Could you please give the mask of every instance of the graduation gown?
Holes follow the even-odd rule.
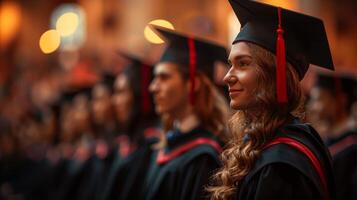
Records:
[[[152,152],[151,144],[152,145],[157,142],[157,139],[152,138],[148,138],[140,144],[138,148],[133,152],[126,157],[118,155],[111,169],[108,181],[102,197],[100,199],[106,200],[129,199],[139,199],[140,191],[142,191],[143,185],[143,177],[145,177],[148,170],[149,165]]]
[[[280,143],[264,149],[251,170],[241,183],[239,190],[236,194],[235,199],[244,200],[258,200],[262,199],[267,200],[302,200],[311,200],[324,199],[326,194],[318,173],[309,158],[304,153],[289,145]],[[285,125],[278,129],[274,138],[281,137],[286,137],[299,142],[309,149],[315,156],[321,165],[322,171],[326,178],[326,185],[329,195],[330,200],[334,199],[335,190],[330,156],[321,139],[315,130],[310,126],[306,124],[302,124],[297,120],[290,124]]]
[[[331,138],[326,142],[332,155],[334,172],[335,173],[336,187],[336,195],[338,200],[353,200],[357,199],[357,190],[356,192],[357,184],[357,130],[356,129],[352,130],[348,130],[340,136],[336,138]]]
[[[71,160],[68,164],[68,174],[66,179],[61,187],[57,196],[55,199],[60,200],[68,200],[66,199],[75,200],[88,200],[95,199],[98,186],[100,182],[100,177],[103,167],[98,157],[92,155],[89,159],[81,163],[76,160]]]
[[[156,151],[152,156],[149,172],[146,181],[145,189],[141,199],[152,200],[169,199],[176,200],[204,199],[208,198],[205,187],[214,171],[220,166],[219,155],[220,151],[221,151],[219,143],[215,136],[203,127],[198,127],[187,133],[182,133],[178,132],[175,137],[169,138],[168,139],[165,149]]]
[[[37,200],[48,199],[49,185],[51,173],[51,168],[49,164],[46,160],[32,160],[25,157],[13,157],[8,159],[6,158],[1,158],[0,165],[0,185],[3,190],[0,194],[0,199],[7,199],[4,194],[9,193],[10,197],[7,198],[15,198],[15,196],[20,197],[27,200]],[[5,193],[5,188],[7,190]]]

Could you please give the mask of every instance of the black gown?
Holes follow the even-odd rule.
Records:
[[[151,145],[158,141],[154,138],[150,138],[141,143],[137,149],[126,157],[120,157],[119,153],[114,162],[109,174],[109,178],[106,184],[105,189],[103,195],[100,199],[106,200],[131,199],[140,199],[139,196],[143,186],[142,178],[146,176],[147,170],[152,152]]]
[[[234,199],[245,200],[287,200],[311,200],[326,199],[326,194],[319,175],[308,157],[302,152],[289,145],[281,143],[265,148],[252,169],[244,179],[241,184],[239,190]],[[305,145],[315,156],[319,162],[326,179],[327,192],[330,200],[335,199],[335,189],[330,156],[321,139],[315,130],[310,126],[306,124],[302,124],[297,120],[290,124],[285,125],[277,131],[274,138],[281,137],[288,137]]]
[[[145,189],[141,199],[154,200],[166,199],[175,200],[208,199],[207,193],[205,191],[205,186],[208,184],[209,178],[220,165],[219,157],[220,149],[219,142],[215,136],[204,128],[198,127],[187,133],[182,133],[176,131],[175,137],[168,138],[167,144],[164,150],[164,154],[160,151],[155,151],[151,159],[149,173],[146,179]],[[159,155],[175,155],[171,157],[165,157],[169,159],[161,159],[162,162],[158,162],[162,157]],[[184,148],[187,148],[179,154],[173,153],[179,151]],[[198,140],[202,140],[195,145],[189,145]],[[208,143],[213,143],[216,145],[211,145]]]
[[[50,164],[45,160],[33,160],[26,157],[18,157],[7,158],[1,157],[0,160],[0,186],[2,190],[0,192],[0,199],[10,199],[14,198],[30,200],[45,200],[49,198],[49,186],[51,174],[52,170]],[[10,195],[7,197],[5,196]]]
[[[92,154],[87,160],[83,161],[79,161],[75,159],[69,161],[67,167],[67,174],[66,179],[60,187],[56,197],[53,199],[61,200],[65,200],[69,199],[74,200],[92,200],[96,199],[97,195],[97,191],[99,187],[100,179],[101,174],[103,166],[100,160],[96,155]]]
[[[349,130],[344,133],[340,136],[336,138],[332,138],[327,141],[327,144],[332,155],[334,172],[335,173],[336,187],[336,195],[338,200],[357,200],[357,189],[356,191],[357,185],[357,130],[355,129],[353,130]]]

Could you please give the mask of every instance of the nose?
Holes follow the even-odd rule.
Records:
[[[238,78],[235,76],[234,75],[232,72],[233,70],[233,68],[231,67],[223,79],[224,82],[228,85],[232,85],[238,81]]]
[[[149,91],[152,93],[156,93],[158,87],[157,84],[156,78],[154,78],[150,84],[149,87]]]

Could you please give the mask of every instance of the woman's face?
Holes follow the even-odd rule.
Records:
[[[232,109],[238,110],[242,110],[247,109],[254,104],[255,100],[255,92],[258,86],[258,81],[257,68],[259,67],[253,58],[248,45],[244,42],[238,42],[232,46],[230,54],[228,59],[231,65],[230,69],[224,78],[224,82],[229,86],[230,105]]]
[[[178,69],[179,66],[173,63],[169,62],[163,62],[156,65],[154,70],[155,76],[154,80],[150,83],[150,90],[153,94],[154,98],[156,112],[161,115],[162,114],[167,114],[174,115],[185,108],[188,104],[188,81],[186,81],[182,78],[181,74]]]
[[[316,87],[314,87],[310,92],[310,100],[309,100],[307,108],[309,112],[309,114],[313,116],[311,118],[315,117],[315,119],[310,119],[312,120],[329,122],[330,121],[335,120],[336,113],[337,113],[339,109],[337,105],[336,98],[334,95],[327,90]]]
[[[114,84],[114,89],[113,102],[118,122],[123,124],[128,122],[132,111],[133,102],[134,100],[134,96],[132,90],[130,89],[129,82],[127,78],[124,74],[120,74],[117,78]]]
[[[72,117],[72,121],[69,123],[72,123],[75,128],[76,132],[80,133],[86,131],[91,125],[89,107],[90,106],[88,97],[82,94],[78,94],[74,99],[73,104]]]
[[[100,124],[105,123],[106,120],[108,120],[108,117],[113,116],[111,115],[112,109],[112,107],[111,94],[108,87],[102,84],[97,84],[93,89],[92,95],[93,97],[92,102],[93,118],[96,123]]]

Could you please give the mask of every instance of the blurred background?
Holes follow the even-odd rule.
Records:
[[[167,22],[158,21],[179,31],[195,35],[212,40],[229,47],[240,26],[228,2],[220,0],[78,0],[1,0],[0,9],[0,53],[1,57],[0,78],[0,91],[1,111],[6,101],[25,101],[15,105],[19,111],[21,106],[26,106],[29,97],[36,103],[40,104],[44,101],[48,101],[56,95],[56,91],[65,83],[64,79],[68,79],[68,73],[72,72],[74,68],[82,66],[93,67],[97,70],[120,70],[120,59],[115,55],[118,49],[131,52],[153,62],[160,54],[160,50],[154,43],[156,38],[150,30],[145,32],[146,25],[155,20],[166,20]],[[357,32],[357,3],[353,0],[288,0],[265,0],[264,2],[280,6],[322,18],[325,23],[335,65],[337,71],[357,73],[357,40],[355,36]],[[305,85],[309,88],[309,80],[305,81]],[[310,79],[309,74],[306,79]]]
[[[40,105],[55,98],[58,90],[70,81],[75,81],[81,76],[73,77],[69,74],[82,74],[75,68],[84,68],[84,73],[90,69],[99,70],[120,71],[121,61],[116,54],[117,50],[127,51],[139,56],[144,56],[147,61],[154,62],[159,57],[161,48],[154,43],[160,43],[160,39],[146,26],[150,23],[156,23],[170,27],[182,32],[188,33],[215,41],[228,47],[238,31],[240,26],[228,2],[220,0],[50,0],[0,0],[0,40],[1,44],[0,91],[0,110],[4,113],[4,106],[10,109],[7,102],[15,102],[16,111],[12,110],[10,115],[15,115],[29,103],[29,98],[34,103]],[[357,3],[353,0],[288,0],[264,0],[264,2],[319,17],[324,20],[336,70],[342,72],[357,73],[357,36],[357,12]],[[313,78],[310,71],[304,81],[304,87],[308,89]]]
[[[103,74],[117,75],[122,71],[127,61],[118,55],[119,51],[138,56],[148,63],[155,63],[162,51],[162,40],[150,29],[149,24],[155,24],[210,40],[225,46],[229,49],[232,41],[240,29],[240,25],[227,0],[0,0],[0,169],[0,196],[11,196],[11,199],[24,199],[16,196],[17,192],[4,181],[19,180],[30,180],[27,175],[22,176],[19,170],[30,171],[35,175],[31,177],[46,185],[46,180],[37,180],[45,173],[42,167],[28,168],[22,162],[25,158],[34,161],[30,166],[43,160],[51,162],[51,166],[57,166],[60,152],[63,158],[73,150],[64,145],[58,150],[57,146],[71,142],[68,129],[75,129],[86,132],[83,128],[87,125],[83,116],[88,115],[88,101],[81,99],[75,100],[73,105],[84,125],[72,121],[66,118],[69,109],[65,105],[68,96],[69,89],[85,88],[97,82]],[[260,0],[263,2],[322,18],[325,25],[337,73],[357,75],[357,1],[351,0]],[[308,96],[316,75],[321,69],[311,66],[302,83],[304,90]],[[30,181],[31,185],[44,189],[43,185]],[[354,105],[354,115],[357,119],[357,106]],[[35,195],[31,194],[34,199],[42,199]],[[36,175],[34,169],[42,171]],[[24,189],[33,187],[25,184]],[[70,127],[71,123],[78,126]],[[60,184],[55,181],[51,184]],[[28,189],[32,192],[36,189]]]

